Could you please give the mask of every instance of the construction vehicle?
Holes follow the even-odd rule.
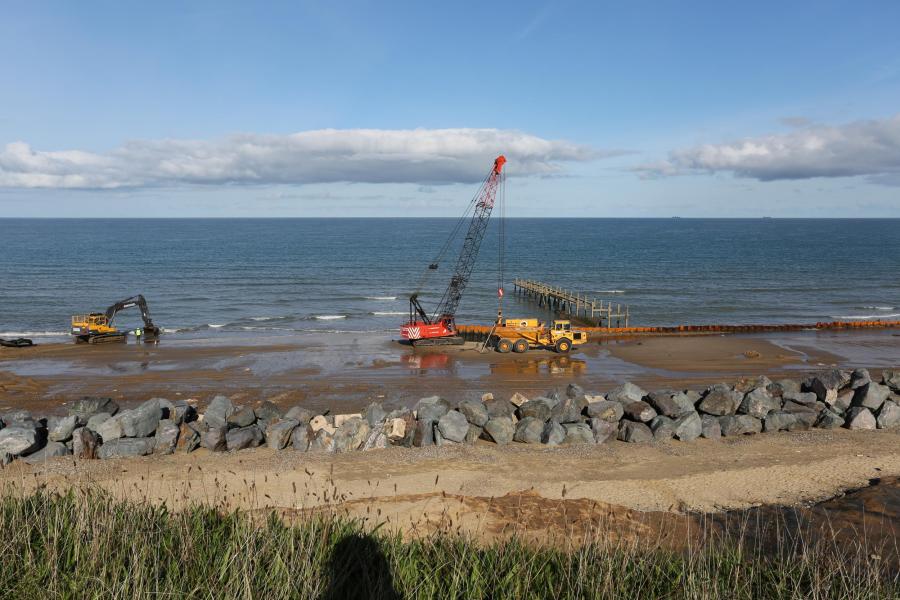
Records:
[[[501,155],[496,158],[489,173],[437,256],[428,266],[417,290],[421,288],[429,272],[438,270],[440,260],[447,251],[461,229],[470,210],[472,215],[453,274],[437,308],[430,314],[422,307],[418,290],[409,297],[409,320],[401,326],[401,336],[415,346],[460,345],[465,342],[456,329],[455,316],[464,291],[468,283],[499,191],[502,200],[503,169],[506,159]],[[497,293],[502,299],[502,269]],[[503,243],[501,238],[501,268]],[[501,219],[501,237],[503,231]]]
[[[570,320],[554,320],[549,328],[536,319],[519,319],[507,318],[497,324],[492,331],[486,343],[501,353],[524,353],[531,349],[550,349],[562,354],[568,353],[574,345],[581,345],[588,341],[587,332],[573,329]]]
[[[141,295],[136,295],[109,306],[104,313],[92,313],[85,315],[76,315],[71,317],[71,333],[75,338],[76,343],[90,343],[125,342],[127,338],[127,331],[121,331],[114,326],[114,319],[120,311],[135,307],[139,307],[144,326],[139,335],[145,342],[157,342],[160,330],[153,322],[145,298]]]

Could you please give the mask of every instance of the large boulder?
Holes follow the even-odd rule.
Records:
[[[260,446],[263,442],[263,435],[259,428],[253,425],[243,427],[230,429],[226,432],[226,448],[230,451],[236,451]]]
[[[813,426],[824,429],[833,429],[842,427],[845,422],[844,418],[840,415],[828,409],[826,409],[819,414],[817,420]]]
[[[588,424],[583,423],[565,423],[562,425],[565,431],[564,443],[569,444],[595,444],[595,439],[592,431]]]
[[[24,458],[25,462],[32,465],[41,463],[51,458],[58,457],[67,456],[71,453],[68,448],[64,443],[56,441],[49,441],[43,448],[31,454]]]
[[[239,407],[241,408],[236,408],[234,412],[226,418],[226,424],[228,428],[246,428],[256,423],[257,416],[254,410],[249,407]]]
[[[74,430],[78,423],[78,418],[75,414],[65,417],[52,417],[47,421],[48,440],[56,442],[65,442],[71,439]]]
[[[340,425],[334,435],[334,446],[333,451],[337,453],[353,451],[360,449],[368,437],[370,430],[367,422],[359,416],[348,420]]]
[[[647,397],[647,401],[654,409],[659,414],[672,418],[676,418],[684,414],[694,411],[694,405],[689,396],[683,392],[663,390],[650,393]]]
[[[110,398],[96,397],[87,397],[87,396],[73,402],[72,406],[69,407],[69,415],[77,416],[80,422],[85,422],[91,417],[99,413],[106,413],[112,416],[118,412],[119,408],[118,404]]]
[[[746,394],[739,408],[738,412],[752,416],[759,419],[763,419],[771,411],[781,409],[781,401],[771,396],[765,388],[760,387],[754,389]]]
[[[634,443],[646,443],[653,440],[653,434],[649,427],[643,423],[626,420],[622,420],[619,424],[618,435],[618,439],[625,442]]]
[[[540,444],[545,422],[541,419],[531,416],[524,416],[516,425],[516,430],[514,436],[514,441],[522,443],[533,444]]]
[[[226,451],[227,446],[226,434],[227,430],[224,424],[214,427],[209,427],[202,431],[200,443],[202,447],[214,452]]]
[[[579,385],[574,383],[570,383],[566,389],[565,395],[569,398],[574,399],[578,399],[584,397],[585,395],[583,388]]]
[[[717,416],[734,415],[743,400],[743,394],[730,388],[726,385],[722,384],[717,384],[708,388],[698,405],[698,409],[704,413]]]
[[[877,422],[875,417],[868,408],[861,406],[851,407],[846,416],[846,426],[852,430],[872,430],[877,428]]]
[[[496,417],[514,417],[516,410],[516,406],[509,401],[504,399],[498,399],[492,398],[485,401],[485,405],[487,409],[488,413],[491,418]]]
[[[7,453],[13,457],[22,456],[35,451],[39,448],[42,442],[40,434],[36,429],[28,427],[12,426],[8,426],[0,430],[0,453]]]
[[[314,435],[308,423],[300,423],[297,427],[293,429],[291,436],[291,445],[294,450],[306,452],[309,448]]]
[[[782,404],[788,402],[792,402],[805,405],[812,406],[819,402],[818,397],[814,392],[789,392],[782,395]]]
[[[710,415],[701,415],[701,436],[706,439],[717,439],[721,438],[721,427],[717,417]]]
[[[180,433],[180,426],[170,419],[160,420],[155,433],[155,442],[154,453],[166,455],[174,453]]]
[[[101,438],[105,442],[109,442],[124,437],[124,432],[120,414],[102,421],[98,424],[92,424],[90,420],[88,427],[94,430]]]
[[[99,436],[92,430],[86,427],[79,427],[73,433],[73,454],[76,459],[83,459],[85,460],[98,458],[98,451],[100,444]]]
[[[886,370],[882,372],[882,384],[887,386],[896,393],[900,393],[900,369],[895,370]]]
[[[483,427],[487,422],[490,416],[485,405],[482,401],[474,399],[464,399],[458,405],[457,410],[464,415],[468,422],[479,427]]]
[[[891,400],[886,400],[879,410],[877,418],[877,427],[881,429],[890,429],[900,427],[900,405]]]
[[[315,415],[314,411],[298,406],[294,406],[285,413],[283,418],[286,420],[295,420],[302,424],[308,424]]]
[[[787,431],[799,420],[795,414],[779,410],[775,410],[769,412],[765,417],[763,421],[763,431],[770,432]]]
[[[416,414],[418,421],[433,422],[437,421],[450,410],[450,404],[445,400],[438,396],[431,396],[419,400],[415,407]]]
[[[284,419],[269,423],[266,429],[266,439],[268,447],[275,450],[283,450],[291,441],[291,437],[295,429],[300,425],[299,421],[292,419]]]
[[[258,421],[266,426],[271,423],[281,420],[283,417],[282,411],[279,407],[269,400],[263,400],[260,404],[254,411],[257,421]]]
[[[334,440],[334,433],[327,429],[322,428],[315,432],[314,435],[310,441],[308,448],[308,452],[333,452],[335,447]]]
[[[890,395],[890,390],[887,386],[870,382],[857,388],[852,403],[853,406],[863,407],[867,408],[871,411],[877,411],[883,403]]]
[[[435,422],[428,420],[417,420],[415,426],[415,430],[413,438],[412,445],[416,447],[423,447],[435,445],[435,438],[434,434]]]
[[[515,392],[510,398],[510,401],[514,406],[519,407],[523,404],[528,401],[528,398],[519,392]]]
[[[483,437],[500,445],[504,445],[510,443],[513,439],[515,432],[515,425],[511,416],[492,416],[483,428]]]
[[[579,398],[575,399],[567,396],[563,398],[552,408],[550,418],[560,423],[575,423],[582,422],[582,412],[587,403],[583,395]]]
[[[212,429],[225,428],[227,423],[227,418],[235,412],[235,407],[227,396],[217,395],[210,402],[203,416],[204,422]]]
[[[469,429],[469,422],[464,414],[455,410],[451,410],[440,418],[437,424],[437,428],[442,438],[453,442],[460,443],[464,443]]]
[[[550,419],[544,426],[541,439],[542,443],[549,445],[559,445],[565,441],[566,431],[561,424]]]
[[[7,427],[38,428],[39,424],[28,411],[20,409],[18,410],[10,411],[0,416],[0,421]]]
[[[643,400],[643,399],[647,394],[647,392],[638,386],[628,382],[627,382],[610,391],[607,395],[607,400],[619,402],[624,404]]]
[[[649,426],[653,434],[655,440],[668,440],[674,438],[675,427],[674,420],[663,415],[658,415],[649,422]]]
[[[843,374],[838,369],[832,369],[813,376],[807,383],[808,390],[815,393],[820,401],[830,404],[834,402],[840,389],[845,383]]]
[[[470,424],[465,440],[465,444],[474,444],[478,439],[482,438],[484,430],[483,428],[473,424]]]
[[[624,416],[634,421],[643,422],[648,422],[658,415],[656,412],[648,403],[641,401],[635,401],[623,405]]]
[[[201,434],[205,429],[200,421],[182,421],[179,427],[179,434],[176,446],[176,450],[186,453],[190,453],[200,447],[201,443]]]
[[[701,436],[702,432],[702,421],[700,415],[695,411],[691,411],[683,414],[675,419],[674,424],[674,437],[681,441],[691,441]]]
[[[122,427],[122,437],[127,437],[142,438],[152,436],[156,429],[162,416],[162,410],[158,399],[152,399],[143,403],[134,409],[124,411],[113,418],[120,422]]]
[[[788,393],[801,393],[801,388],[800,383],[797,381],[789,379],[783,379],[769,384],[766,388],[769,393],[775,397],[781,397]]]
[[[113,417],[108,413],[98,413],[91,416],[87,421],[85,426],[92,430],[96,433],[100,425],[108,420]]]
[[[119,438],[102,444],[99,449],[98,455],[100,459],[122,458],[149,455],[154,451],[155,445],[155,438],[151,437],[145,437],[141,438]]]
[[[849,409],[855,396],[855,390],[847,390],[839,392],[835,400],[830,404],[828,404],[829,408],[834,412],[843,415]]]
[[[373,429],[379,426],[379,424],[383,422],[387,416],[387,413],[384,409],[382,404],[378,402],[372,402],[363,411],[363,417],[371,428]]]
[[[615,440],[617,435],[618,422],[611,422],[601,418],[591,418],[589,422],[594,438],[595,443],[599,444]]]
[[[549,420],[554,408],[558,403],[547,398],[541,397],[537,397],[522,404],[518,409],[518,416],[523,419],[529,417],[545,422]]]
[[[168,418],[176,424],[180,426],[183,422],[194,422],[197,418],[197,414],[196,407],[183,400],[177,400],[172,403],[172,407],[169,413]]]
[[[762,430],[762,422],[758,419],[749,415],[727,415],[719,417],[719,421],[722,435],[727,437],[740,435],[760,433]]]
[[[863,368],[852,370],[850,381],[850,388],[855,390],[873,381],[868,370]]]
[[[601,419],[612,423],[616,423],[624,416],[624,409],[622,403],[614,401],[600,400],[601,401],[590,402],[587,406],[585,410],[588,417]]]

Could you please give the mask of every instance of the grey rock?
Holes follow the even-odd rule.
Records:
[[[483,432],[483,428],[479,426],[470,423],[468,431],[465,439],[465,443],[469,444],[473,444],[482,436]]]
[[[763,422],[763,430],[766,432],[775,432],[788,430],[797,422],[797,416],[791,413],[779,410],[768,412]]]
[[[495,399],[486,400],[485,404],[490,418],[497,417],[511,417],[515,415],[516,410],[516,406],[506,399]]]
[[[308,424],[311,419],[315,416],[314,412],[300,406],[294,406],[287,411],[284,416],[284,420],[295,420],[302,424]]]
[[[84,423],[91,417],[99,413],[106,413],[112,416],[118,412],[119,408],[118,404],[110,398],[92,397],[84,397],[75,401],[69,409],[69,414],[77,416]]]
[[[852,404],[854,406],[864,407],[874,411],[878,410],[884,402],[890,395],[890,391],[887,386],[871,382],[856,389]]]
[[[649,394],[646,401],[652,406],[657,413],[671,418],[675,418],[683,414],[694,411],[694,405],[689,396],[681,392],[673,391],[657,391]]]
[[[227,422],[227,418],[235,412],[235,407],[227,396],[217,395],[210,402],[204,414],[204,422],[212,429],[224,428]]]
[[[577,384],[571,383],[567,386],[566,393],[566,397],[573,399],[578,399],[584,397],[585,395],[583,388]]]
[[[260,446],[263,442],[263,436],[259,428],[254,425],[247,426],[229,429],[226,434],[226,447],[228,451],[237,451]]]
[[[674,433],[675,438],[682,441],[691,441],[701,436],[703,429],[702,419],[696,411],[683,414],[674,420],[674,424],[675,428]]]
[[[851,371],[850,388],[855,390],[873,381],[867,369],[862,368]]]
[[[646,424],[627,420],[622,420],[619,424],[618,435],[618,439],[625,442],[634,443],[646,443],[653,440],[653,433]]]
[[[900,369],[896,370],[886,370],[882,372],[882,384],[887,386],[896,393],[900,393]]]
[[[783,394],[782,399],[785,402],[791,401],[798,404],[802,404],[811,406],[816,404],[819,400],[817,395],[812,392],[791,392]]]
[[[831,410],[826,409],[820,413],[814,427],[825,429],[833,429],[842,427],[844,424],[844,418]]]
[[[722,435],[727,437],[748,434],[760,433],[762,430],[762,422],[758,419],[749,415],[728,415],[719,417],[719,421]]]
[[[74,415],[64,417],[56,417],[49,419],[47,424],[48,434],[48,440],[56,442],[65,442],[71,439],[74,430],[77,424],[78,417]]]
[[[373,402],[367,406],[363,413],[364,416],[370,428],[374,429],[387,417],[387,413],[384,409],[381,403]]]
[[[808,411],[797,411],[790,413],[796,417],[796,421],[789,427],[789,431],[807,430],[813,427],[819,419],[819,412],[812,410]]]
[[[291,441],[291,437],[295,429],[300,425],[299,421],[292,419],[278,420],[269,424],[266,430],[266,441],[269,448],[276,450],[283,450]]]
[[[566,435],[566,431],[561,424],[560,424],[552,420],[544,424],[544,428],[541,436],[542,443],[549,445],[558,445],[564,442]]]
[[[196,408],[183,400],[180,400],[173,403],[174,407],[171,413],[170,419],[178,425],[180,425],[185,422],[191,422],[197,420],[197,415]]]
[[[154,453],[166,455],[174,453],[180,433],[180,426],[170,419],[160,420],[155,433],[155,442]]]
[[[738,412],[752,416],[762,420],[770,411],[781,409],[781,402],[769,394],[765,388],[756,388],[745,395]]]
[[[721,427],[716,416],[708,415],[701,415],[702,430],[701,433],[702,437],[706,439],[717,439],[721,438]]]
[[[829,405],[830,409],[835,412],[842,415],[845,414],[852,404],[855,393],[852,389],[847,391],[840,392],[832,404]]]
[[[293,449],[298,451],[305,452],[309,449],[311,440],[313,436],[313,432],[307,423],[301,423],[292,431],[291,438],[291,444]]]
[[[839,389],[844,385],[844,378],[842,373],[836,369],[832,369],[814,376],[809,380],[808,387],[809,391],[815,393],[819,400],[828,404],[833,403],[837,396]]]
[[[879,429],[890,429],[900,427],[900,405],[891,400],[886,400],[879,410],[876,423]]]
[[[134,409],[124,411],[115,417],[122,425],[122,437],[130,437],[141,438],[148,437],[153,435],[158,425],[162,415],[162,411],[158,399],[152,399],[143,403]]]
[[[641,401],[637,401],[623,404],[623,409],[625,417],[635,421],[644,422],[648,422],[658,415],[656,412],[648,403]]]
[[[429,421],[417,420],[416,423],[412,445],[416,447],[423,447],[435,445],[435,438],[434,434],[435,422],[428,420]]]
[[[487,422],[490,416],[485,405],[482,401],[474,399],[463,399],[458,406],[458,411],[462,413],[470,423],[479,427],[483,427]]]
[[[329,453],[333,452],[335,447],[334,436],[325,429],[321,429],[316,432],[314,437],[310,441],[308,449],[309,452],[325,452]]]
[[[117,415],[103,421],[93,429],[100,436],[104,443],[112,441],[116,439],[122,438],[124,434],[121,419],[121,415]]]
[[[236,409],[233,413],[226,418],[226,425],[230,428],[244,428],[253,425],[257,419],[255,412],[251,407],[241,407]]]
[[[643,400],[643,399],[647,394],[647,392],[638,386],[628,382],[627,382],[610,391],[607,395],[607,400],[619,402],[624,404]]]
[[[86,427],[96,432],[99,426],[103,423],[108,420],[113,416],[108,413],[97,413],[89,418],[86,423]]]
[[[20,409],[4,413],[0,418],[5,427],[36,428],[38,427],[38,423],[28,411]]]
[[[76,459],[90,460],[98,458],[98,451],[100,443],[99,436],[92,430],[86,427],[79,427],[73,433],[73,454]]]
[[[565,436],[564,443],[569,444],[594,444],[595,440],[594,435],[590,427],[584,423],[566,423],[562,425],[565,431]]]
[[[272,402],[268,400],[265,400],[254,410],[257,420],[263,422],[267,425],[274,422],[281,420],[283,417],[282,411]]]
[[[51,458],[64,456],[68,456],[70,452],[66,445],[64,443],[56,441],[49,441],[45,447],[31,454],[24,458],[25,462],[32,465],[41,463]]]
[[[775,397],[782,397],[786,394],[793,393],[801,393],[801,388],[800,383],[794,380],[787,379],[783,379],[772,383],[767,386],[767,391]]]
[[[617,430],[618,422],[611,422],[601,418],[591,418],[589,422],[594,438],[595,443],[599,444],[615,440],[617,436]]]
[[[768,385],[772,385],[772,381],[764,375],[760,375],[754,379],[743,379],[737,382],[733,387],[734,389],[742,394],[746,394],[757,388],[766,389]]]
[[[437,428],[443,438],[455,442],[460,443],[464,443],[469,427],[469,423],[465,415],[453,409],[440,418],[437,424]]]
[[[587,404],[582,394],[580,399],[575,399],[568,397],[563,398],[552,408],[550,418],[560,423],[575,423],[582,422],[582,412]]]
[[[377,449],[383,449],[389,447],[390,443],[387,436],[382,428],[375,428],[370,430],[369,434],[362,446],[361,450],[365,451]]]
[[[368,437],[370,430],[367,422],[361,418],[357,417],[346,420],[338,429],[334,435],[334,446],[333,451],[337,453],[353,451],[360,449]]]
[[[674,421],[670,418],[663,415],[658,415],[649,422],[649,426],[653,434],[655,440],[666,440],[674,438],[675,428]]]
[[[201,438],[202,432],[206,430],[202,423],[198,421],[183,421],[179,427],[180,431],[176,445],[176,451],[181,451],[185,453],[190,453],[200,447],[201,443]]]
[[[609,422],[616,423],[624,416],[624,409],[622,403],[614,401],[602,400],[589,403],[586,408],[586,413],[589,417],[601,419]]]
[[[227,447],[226,432],[226,428],[224,424],[220,425],[222,426],[210,427],[201,433],[201,440],[200,442],[202,447],[214,452],[218,452],[225,451]]]
[[[530,417],[545,422],[549,420],[553,411],[554,406],[559,403],[543,397],[539,397],[527,401],[518,408],[518,414],[520,418]]]
[[[175,409],[174,403],[164,398],[153,398],[158,404],[160,408],[161,412],[160,419],[165,419],[174,420],[173,417]]]
[[[450,410],[450,406],[448,402],[439,396],[431,396],[419,400],[415,408],[418,421],[436,422],[445,414]]]
[[[743,394],[734,390],[723,384],[716,384],[708,389],[699,404],[698,409],[704,413],[718,416],[733,415],[743,400]]]
[[[512,417],[508,416],[492,416],[484,426],[483,437],[487,436],[488,439],[500,445],[505,445],[512,441],[515,431],[515,427]]]
[[[155,438],[149,437],[141,438],[119,438],[108,442],[104,442],[100,447],[98,453],[99,458],[104,459],[132,457],[148,455],[152,453],[155,447]]]
[[[852,430],[872,430],[877,428],[877,423],[876,419],[872,413],[867,407],[857,406],[849,409],[846,420],[846,426]]]
[[[818,413],[818,407],[815,405],[800,404],[792,401],[785,401],[782,410],[786,412],[797,414],[802,413],[811,413],[815,414]]]
[[[542,436],[545,422],[538,418],[530,416],[525,416],[517,423],[514,437],[514,441],[522,443],[535,444],[541,443]]]

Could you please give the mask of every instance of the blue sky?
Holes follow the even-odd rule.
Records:
[[[5,3],[0,28],[0,216],[453,216],[463,208],[498,151],[509,155],[509,214],[524,216],[900,216],[900,2],[880,2],[420,2],[151,3],[111,2]]]

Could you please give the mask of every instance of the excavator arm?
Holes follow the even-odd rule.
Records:
[[[112,324],[117,314],[123,310],[137,307],[140,311],[144,326],[144,332],[148,339],[159,335],[159,329],[153,323],[147,303],[143,295],[137,295],[117,302],[106,309],[105,314],[110,324]]]

